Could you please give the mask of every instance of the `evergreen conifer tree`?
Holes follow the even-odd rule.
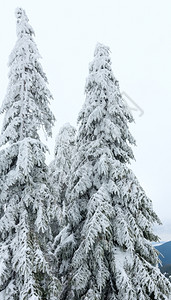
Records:
[[[65,123],[59,131],[58,136],[57,134],[54,153],[54,160],[50,163],[49,168],[49,176],[51,183],[54,188],[56,195],[57,199],[57,203],[61,205],[62,207],[63,200],[65,197],[66,188],[68,184],[68,178],[70,174],[70,172],[71,162],[75,146],[75,137],[76,129],[68,123]]]
[[[61,282],[63,277],[62,270],[59,276],[58,267],[60,266],[60,262],[63,261],[63,264],[66,260],[65,251],[60,252],[60,256],[55,254],[59,254],[59,249],[64,238],[68,233],[68,227],[67,216],[68,204],[66,200],[66,192],[68,184],[68,180],[70,176],[71,166],[72,160],[75,154],[75,137],[76,129],[67,122],[60,130],[56,138],[55,151],[55,156],[54,160],[50,163],[49,170],[49,181],[53,191],[55,199],[56,199],[56,203],[54,203],[54,218],[51,224],[52,232],[54,238],[54,242],[51,249],[51,255],[54,259],[54,263],[56,270],[56,276],[60,278]]]
[[[48,169],[45,163],[45,154],[47,149],[41,141],[38,132],[41,127],[49,137],[51,134],[51,128],[54,122],[54,117],[49,107],[49,101],[52,97],[50,92],[47,87],[47,79],[39,61],[40,56],[36,45],[33,39],[34,32],[23,9],[16,9],[17,27],[17,35],[18,39],[9,59],[9,83],[6,96],[1,108],[1,113],[5,113],[0,142],[1,147],[0,154],[0,269],[0,300],[41,300],[45,299],[53,300],[57,299],[58,287],[58,282],[53,274],[53,270],[50,263],[51,259],[48,254],[48,247],[51,237],[50,219],[52,214],[53,200],[53,196],[47,183],[47,179]]]
[[[72,158],[74,154],[75,144],[75,137],[76,129],[68,123],[67,123],[62,126],[56,138],[55,148],[54,153],[54,160],[50,163],[49,168],[49,180],[55,196],[56,202],[56,210],[54,207],[54,211],[56,214],[56,222],[59,222],[59,226],[63,227],[65,223],[66,207],[66,191],[68,184],[68,180],[70,173],[71,164]]]
[[[109,48],[101,44],[97,44],[93,61],[90,65],[88,78],[86,84],[86,99],[78,119],[80,124],[77,139],[77,150],[73,160],[67,193],[67,200],[69,207],[67,216],[68,220],[67,230],[60,232],[60,244],[56,251],[59,264],[58,271],[63,281],[63,289],[60,296],[60,300],[154,300],[167,300],[171,291],[169,281],[160,272],[158,265],[158,254],[151,244],[152,241],[157,241],[158,237],[154,235],[152,229],[155,222],[160,223],[159,219],[153,210],[151,201],[146,195],[132,171],[127,165],[134,157],[130,146],[136,143],[129,130],[128,125],[133,119],[121,96],[118,83],[112,72]],[[62,259],[61,253],[66,253]]]

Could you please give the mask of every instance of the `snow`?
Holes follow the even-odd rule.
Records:
[[[57,136],[53,160],[48,168],[45,162],[46,147],[40,140],[39,131],[42,127],[47,135],[51,137],[52,129],[55,119],[49,107],[49,102],[52,96],[47,87],[47,79],[39,61],[40,55],[33,38],[34,32],[23,9],[16,8],[17,26],[17,41],[9,59],[9,83],[6,96],[1,108],[1,113],[5,113],[0,143],[4,147],[0,151],[0,283],[2,290],[0,296],[3,300],[19,299],[40,300],[45,297],[52,300],[61,299],[100,300],[104,298],[114,300],[146,300],[151,298],[167,300],[171,288],[165,277],[156,266],[158,262],[158,255],[151,243],[157,239],[152,230],[154,222],[161,223],[153,210],[152,203],[127,164],[134,158],[131,146],[136,143],[129,130],[129,123],[133,122],[133,118],[121,95],[118,82],[112,72],[109,47],[97,43],[85,87],[86,99],[78,118],[79,124],[78,132],[68,123],[61,128]]]

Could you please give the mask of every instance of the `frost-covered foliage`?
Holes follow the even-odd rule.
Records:
[[[70,175],[71,163],[75,153],[75,137],[76,129],[67,122],[60,130],[56,138],[55,149],[55,156],[54,160],[50,163],[49,170],[49,177],[50,185],[52,188],[56,202],[54,205],[54,219],[51,225],[52,232],[54,239],[54,243],[53,243],[51,251],[55,254],[56,260],[54,263],[56,267],[56,270],[58,270],[59,261],[65,260],[65,251],[60,252],[60,255],[56,255],[60,247],[60,243],[64,240],[67,233],[68,228],[66,216],[68,207],[68,203],[66,201],[66,191],[68,184],[68,180]],[[57,271],[57,277],[62,277],[62,274],[59,275]]]
[[[50,163],[49,168],[49,181],[53,191],[54,195],[56,201],[54,209],[54,216],[56,217],[56,221],[53,225],[56,227],[58,222],[58,227],[63,227],[65,223],[66,207],[66,189],[68,185],[68,180],[70,173],[71,163],[75,148],[75,137],[76,129],[67,122],[60,130],[56,138],[55,148],[54,155],[54,160]]]
[[[160,272],[157,266],[158,260],[158,252],[151,246],[151,241],[155,241],[159,238],[153,234],[152,229],[154,222],[161,223],[153,210],[151,201],[146,195],[132,171],[128,168],[127,163],[134,157],[130,145],[136,143],[128,128],[128,123],[134,121],[121,96],[118,83],[112,72],[108,47],[98,44],[95,50],[94,61],[90,64],[89,75],[86,84],[86,100],[79,115],[79,129],[77,139],[77,150],[73,158],[67,192],[67,200],[69,207],[67,215],[68,225],[59,234],[56,239],[58,246],[55,253],[58,258],[58,271],[63,281],[63,288],[59,300],[143,300],[154,299],[167,300],[170,292],[170,285],[168,281]],[[63,255],[61,260],[61,252]]]
[[[47,80],[39,61],[40,56],[33,38],[34,31],[29,24],[28,19],[23,9],[19,8],[16,10],[17,24],[17,34],[18,38],[15,46],[10,56],[9,63],[10,70],[9,75],[9,83],[6,96],[1,108],[1,113],[5,113],[4,121],[0,138],[0,145],[2,146],[0,152],[0,299],[5,300],[28,300],[57,299],[58,287],[58,282],[54,276],[50,261],[51,259],[48,255],[48,249],[51,236],[51,230],[49,223],[52,213],[53,196],[47,183],[47,177],[48,171],[45,161],[45,154],[47,150],[40,140],[38,130],[42,127],[49,137],[51,134],[51,127],[54,122],[54,117],[49,108],[49,100],[52,96],[46,86]]]
[[[75,137],[76,129],[68,123],[67,123],[60,129],[59,133],[56,138],[55,148],[54,155],[55,156],[54,160],[50,163],[49,168],[49,178],[54,189],[56,194],[57,202],[60,206],[63,206],[65,197],[66,188],[68,184],[68,178],[70,174],[71,162],[75,147]]]

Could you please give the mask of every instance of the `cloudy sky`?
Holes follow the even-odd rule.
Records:
[[[76,125],[77,115],[85,99],[84,90],[85,80],[88,74],[88,66],[93,57],[94,50],[96,43],[100,42],[110,47],[113,71],[120,83],[120,88],[132,110],[136,122],[131,126],[131,130],[137,141],[137,146],[134,150],[136,161],[131,164],[135,173],[148,196],[152,199],[154,208],[164,224],[158,231],[162,240],[171,240],[171,156],[171,48],[171,0],[165,0],[128,0],[51,0],[47,1],[37,0],[0,0],[0,9],[1,13],[0,24],[0,102],[3,100],[8,82],[8,69],[7,64],[9,55],[16,41],[15,20],[14,12],[16,7],[20,6],[24,8],[36,33],[35,41],[42,56],[41,62],[49,80],[49,87],[54,97],[51,107],[56,117],[56,125],[53,131],[53,139],[47,141],[52,154],[48,158],[48,162],[53,155],[54,139],[60,127],[66,122]]]

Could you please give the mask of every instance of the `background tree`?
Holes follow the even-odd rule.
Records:
[[[54,210],[56,214],[57,220],[55,221],[59,222],[59,226],[64,226],[65,222],[66,208],[66,191],[68,184],[68,179],[70,175],[70,170],[71,166],[72,158],[74,154],[75,146],[75,137],[76,129],[68,123],[67,123],[62,126],[56,138],[55,148],[54,153],[54,160],[50,163],[49,168],[49,180],[55,195],[56,203],[56,209],[58,206],[58,209]]]
[[[23,8],[16,9],[17,27],[17,35],[18,39],[9,59],[9,83],[6,96],[1,108],[1,113],[5,113],[0,142],[1,147],[0,156],[0,263],[0,298],[3,300],[30,300],[57,299],[57,291],[58,283],[53,273],[48,254],[48,244],[51,238],[51,231],[49,223],[52,210],[53,197],[47,182],[48,169],[45,163],[45,154],[47,150],[46,146],[42,144],[39,135],[39,129],[43,128],[47,135],[51,137],[51,128],[55,119],[49,108],[49,101],[52,97],[46,85],[47,79],[39,61],[40,56],[33,38],[34,33]]]
[[[80,124],[77,139],[77,150],[73,160],[67,193],[67,200],[69,204],[67,229],[59,234],[60,244],[56,251],[59,263],[59,273],[63,278],[64,284],[60,299],[71,300],[129,300],[168,299],[170,292],[170,283],[160,272],[158,266],[158,254],[151,244],[152,241],[157,241],[158,237],[153,234],[152,229],[154,222],[161,223],[153,210],[151,201],[146,195],[132,171],[127,165],[134,157],[130,146],[136,143],[129,130],[128,123],[133,121],[132,116],[121,96],[118,83],[111,70],[111,61],[108,47],[98,44],[95,50],[94,59],[89,68],[89,76],[86,83],[86,99],[78,119]],[[65,253],[65,257],[61,261],[61,253]]]
[[[54,202],[54,217],[51,223],[52,233],[54,238],[54,242],[51,248],[51,255],[54,259],[54,263],[56,270],[56,276],[60,278],[60,281],[63,281],[63,272],[61,271],[59,276],[58,269],[61,261],[65,262],[66,258],[65,255],[65,251],[61,251],[59,256],[55,254],[59,252],[60,245],[62,242],[63,237],[67,235],[68,229],[68,225],[66,216],[68,208],[68,204],[66,200],[66,192],[68,184],[68,180],[70,175],[71,170],[71,163],[75,153],[75,137],[76,129],[67,122],[60,130],[56,138],[55,148],[54,152],[55,156],[54,160],[50,163],[49,168],[49,181],[53,191],[56,202]]]

